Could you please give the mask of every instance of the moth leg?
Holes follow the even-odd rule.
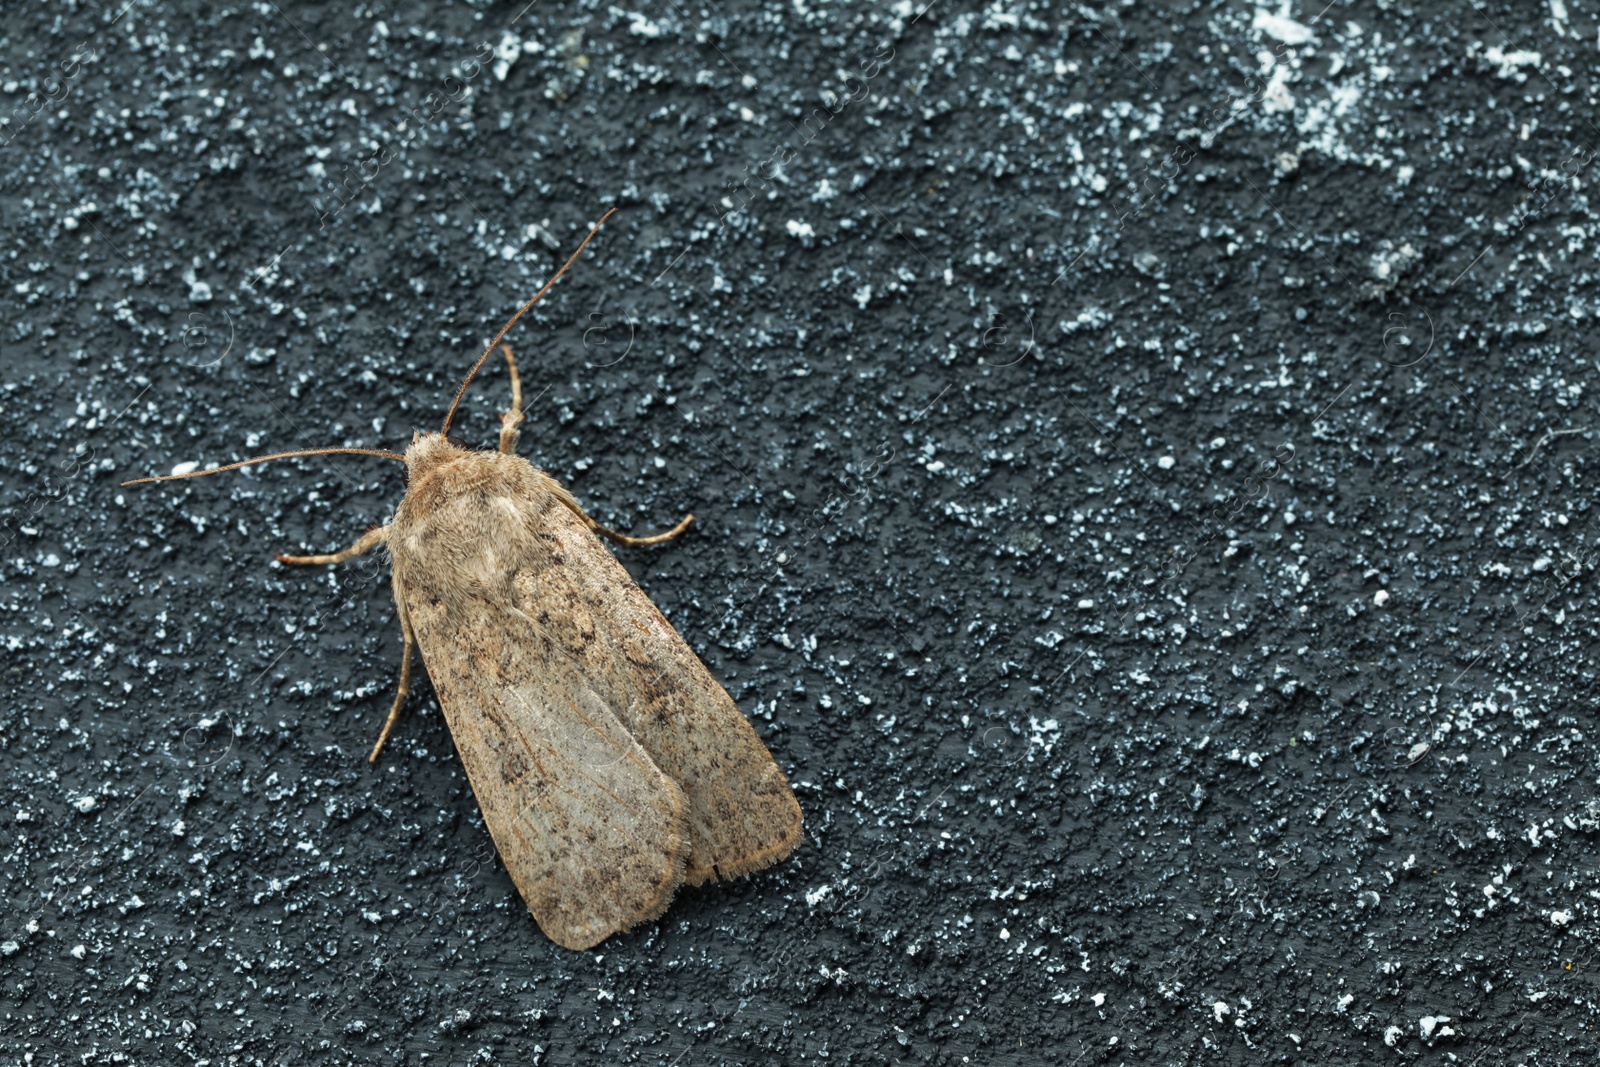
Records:
[[[402,608],[400,614],[404,647],[399,685],[387,719],[369,757],[369,763],[375,763],[391,733],[409,691],[411,665],[415,640],[409,621]]]
[[[284,563],[308,565],[321,564],[337,564],[364,553],[387,539],[388,526],[371,529],[352,546],[339,552],[329,554],[302,556],[292,556],[279,553],[275,556],[276,560]]]
[[[672,529],[664,533],[645,537],[635,537],[614,531],[600,524],[585,512],[572,495],[563,487],[557,484],[552,487],[557,498],[595,533],[623,547],[643,547],[667,542],[676,539],[695,521],[692,514],[686,516]]]
[[[502,343],[500,347],[506,358],[510,374],[512,394],[511,406],[502,416],[502,428],[500,433],[499,450],[508,454],[514,452],[519,434],[518,427],[523,418],[520,377],[515,359],[508,345]]]
[[[643,547],[672,541],[684,533],[694,520],[693,514],[686,515],[673,529],[660,534],[642,537],[636,537],[619,533],[601,525],[580,510],[579,514],[588,521],[593,531],[620,546],[625,547]]]

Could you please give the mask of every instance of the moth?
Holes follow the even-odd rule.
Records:
[[[125,482],[130,485],[202,476],[287,457],[335,454],[382,456],[405,463],[408,487],[388,526],[373,528],[347,549],[331,554],[275,557],[286,564],[337,564],[383,545],[389,553],[403,648],[398,691],[369,759],[376,762],[407,698],[414,647],[420,652],[493,841],[517,889],[543,932],[564,948],[581,950],[665,912],[678,887],[741,876],[786,858],[801,839],[802,813],[782,772],[737,705],[599,539],[629,548],[659,544],[681,536],[693,515],[662,535],[630,538],[591,519],[568,490],[515,453],[522,418],[520,377],[505,335],[572,265],[610,215],[609,211],[557,273],[500,331],[462,383],[438,433],[415,433],[404,454],[371,449],[334,448],[278,453],[199,472]],[[466,389],[498,347],[510,368],[511,404],[502,417],[497,451],[472,451],[448,436]]]

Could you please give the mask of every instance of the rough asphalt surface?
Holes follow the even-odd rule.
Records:
[[[1596,438],[1596,16],[1561,2],[1132,5],[694,4],[160,4],[138,1],[8,9],[3,46],[0,704],[0,1051],[6,1064],[993,1064],[1387,1062],[1541,1065],[1594,1062],[1597,1023]],[[390,514],[404,488],[393,463],[347,456],[292,460],[180,484],[119,489],[121,480],[317,445],[399,448],[436,422],[480,348],[611,206],[621,208],[571,274],[513,332],[530,403],[522,450],[613,527],[652,532],[693,509],[700,522],[679,545],[619,555],[742,706],[796,787],[808,829],[790,862],[739,882],[684,892],[663,920],[575,954],[542,937],[498,862],[425,675],[379,765],[363,760],[389,704],[400,648],[384,559],[294,569],[272,553],[339,549]],[[489,366],[455,432],[488,447],[507,397],[504,368]]]

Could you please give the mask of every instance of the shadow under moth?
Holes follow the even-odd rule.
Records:
[[[201,476],[286,457],[334,454],[376,455],[405,463],[408,487],[389,525],[372,529],[347,550],[326,555],[276,557],[290,564],[337,564],[382,545],[391,556],[393,589],[404,645],[398,692],[369,759],[376,761],[407,697],[414,646],[419,649],[493,841],[516,887],[545,935],[567,949],[589,949],[610,935],[662,915],[679,887],[741,876],[787,857],[801,839],[801,812],[785,777],[732,699],[599,539],[630,548],[672,540],[690,525],[692,514],[667,533],[637,539],[609,530],[587,515],[567,489],[514,453],[522,411],[517,363],[502,338],[580,256],[609,211],[566,263],[501,330],[461,385],[439,433],[415,433],[405,453],[335,447],[274,454],[203,471],[130,481],[130,485]],[[467,388],[498,346],[511,375],[511,406],[502,416],[498,451],[471,451],[447,436]]]

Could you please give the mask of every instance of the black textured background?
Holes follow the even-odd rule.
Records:
[[[1595,474],[1596,14],[1574,2],[1121,5],[657,4],[163,4],[12,5],[0,44],[1,212],[0,570],[0,1051],[6,1063],[447,1064],[1591,1062],[1596,1046]],[[513,333],[530,397],[523,451],[614,527],[655,531],[692,509],[701,521],[678,546],[621,557],[752,718],[801,797],[808,839],[788,864],[730,885],[683,892],[665,919],[581,955],[553,947],[531,921],[494,854],[425,680],[378,768],[362,760],[388,705],[400,644],[381,559],[330,569],[282,568],[272,552],[338,549],[389,514],[404,489],[393,463],[347,457],[295,460],[179,485],[119,489],[120,479],[320,444],[396,448],[436,422],[480,346],[612,205],[621,208],[571,275]],[[505,400],[504,369],[490,366],[457,431],[488,446]]]

